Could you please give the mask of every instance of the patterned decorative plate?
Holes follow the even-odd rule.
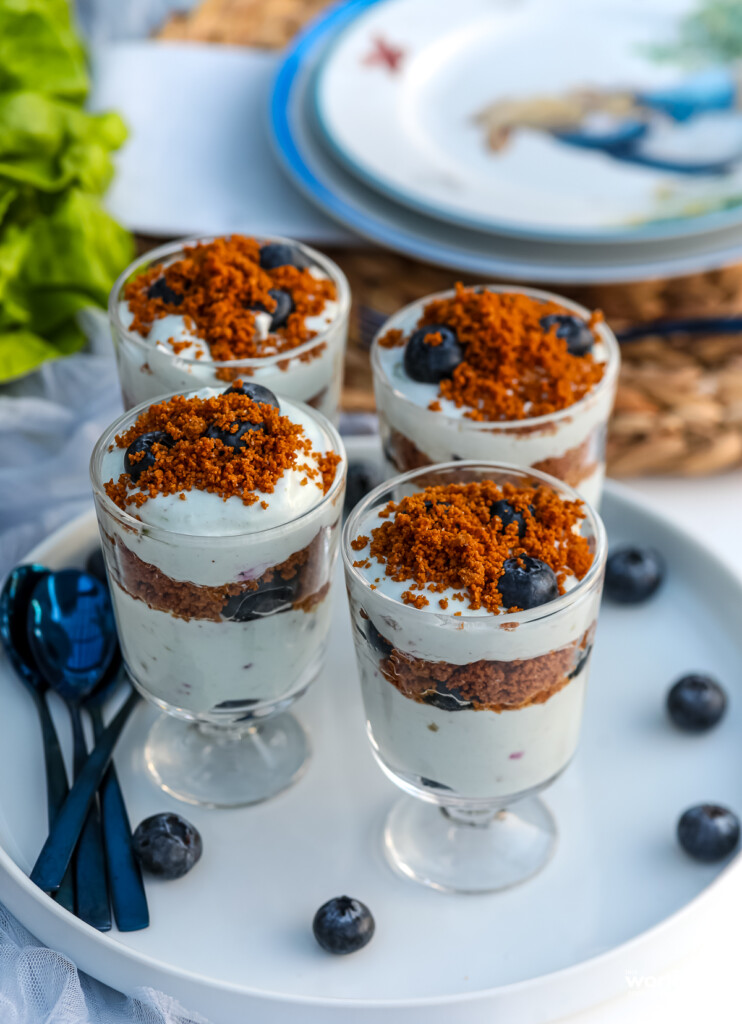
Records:
[[[426,215],[480,231],[565,241],[633,241],[695,234],[742,221],[742,22],[736,0],[472,0],[378,0],[362,9],[336,40],[316,77],[314,97],[318,122],[336,157],[373,188]]]

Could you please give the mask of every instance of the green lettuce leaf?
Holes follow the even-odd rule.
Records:
[[[81,107],[89,86],[84,50],[72,27],[67,0],[0,0],[0,383],[33,370],[43,362],[79,350],[86,342],[78,321],[79,311],[91,305],[105,307],[113,281],[133,257],[133,239],[105,211],[100,200],[114,173],[111,153],[125,141],[126,129],[117,113],[90,114]]]
[[[89,82],[84,49],[72,26],[68,0],[0,0],[0,90],[14,90],[28,88],[47,95],[57,96],[82,102],[88,93]]]

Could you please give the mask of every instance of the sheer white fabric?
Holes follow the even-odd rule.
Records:
[[[174,999],[153,990],[144,988],[136,993],[136,998],[128,998],[81,973],[68,958],[39,944],[4,908],[0,907],[0,1021],[4,1024],[209,1024],[203,1017],[188,1014]]]

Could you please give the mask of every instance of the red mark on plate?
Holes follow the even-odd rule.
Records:
[[[390,72],[395,73],[400,70],[401,63],[405,55],[404,49],[393,45],[389,43],[381,37],[376,37],[373,41],[373,50],[364,58],[363,63],[369,66],[375,65],[387,68]]]
[[[523,756],[524,752],[520,751],[521,752],[516,752],[512,753],[509,755],[509,759],[513,759],[515,760],[519,759]]]

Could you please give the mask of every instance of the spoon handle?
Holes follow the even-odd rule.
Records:
[[[133,852],[131,826],[115,767],[112,761],[107,771],[99,793],[109,880],[114,913],[118,928],[121,932],[140,930],[149,926],[149,911],[140,866]],[[88,707],[97,743],[105,730],[99,706]]]
[[[74,865],[77,899],[77,917],[101,932],[111,930],[112,922],[100,814],[97,803],[94,799],[90,806],[74,856]],[[74,770],[76,778],[84,767],[88,755],[79,706],[69,701],[68,708],[72,725]]]
[[[43,694],[31,689],[38,715],[42,734],[46,779],[48,823],[51,828],[69,792],[66,770],[59,740],[46,700]],[[55,896],[56,902],[71,913],[75,914],[75,891],[73,873],[68,869]]]
[[[54,823],[30,876],[31,880],[46,892],[56,892],[59,888],[84,824],[87,813],[111,759],[114,747],[127,720],[140,698],[138,694],[133,692],[103,733],[72,787]]]

